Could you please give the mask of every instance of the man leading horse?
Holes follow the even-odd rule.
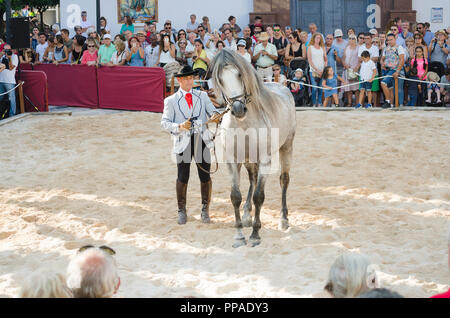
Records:
[[[211,163],[211,158],[210,149],[214,147],[214,142],[212,137],[207,128],[206,124],[213,122],[218,124],[222,116],[218,112],[206,93],[198,90],[193,90],[194,82],[194,76],[198,74],[190,66],[186,66],[175,76],[180,84],[180,88],[177,93],[165,99],[164,106],[164,111],[161,122],[162,129],[168,132],[173,136],[174,142],[173,151],[176,155],[178,173],[178,177],[176,183],[176,189],[178,205],[178,224],[183,225],[187,223],[187,212],[186,208],[187,194],[187,189],[190,173],[190,167],[193,156],[196,162],[201,185],[201,193],[202,207],[201,218],[203,223],[210,223],[209,210],[211,199],[212,187],[212,183],[210,175]]]

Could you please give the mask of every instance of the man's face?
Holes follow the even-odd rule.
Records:
[[[231,19],[230,23],[233,25],[236,23],[236,19]]]
[[[171,24],[165,24],[164,29],[167,33],[170,33],[171,31]]]
[[[195,15],[191,15],[190,17],[192,25],[193,24],[194,24],[196,20],[196,16]]]
[[[262,24],[262,19],[256,19],[254,24]]]
[[[396,45],[396,40],[394,36],[390,36],[387,38],[387,42],[389,46],[393,46],[392,47]]]
[[[279,37],[281,34],[281,27],[277,26],[276,25],[273,29],[274,32],[277,37]]]
[[[245,27],[247,28],[244,28],[243,33],[244,37],[246,38],[250,37],[251,33],[251,29],[249,27]]]
[[[409,23],[407,22],[403,22],[402,25],[402,29],[408,31],[409,29]]]
[[[312,34],[316,33],[317,29],[317,26],[315,24],[311,24],[309,27],[310,33]]]
[[[82,14],[82,20],[85,21],[87,20],[87,14]]]
[[[450,80],[450,74],[448,75],[446,75],[446,78],[449,82]]]
[[[157,42],[157,39],[156,35],[151,35],[150,40],[150,44],[151,42],[152,46],[156,46]]]
[[[200,27],[198,28],[199,36],[204,37],[205,35],[205,29],[202,27]]]
[[[45,35],[40,35],[39,38],[40,43],[43,44],[46,42],[46,38]]]
[[[132,36],[132,32],[129,30],[128,30],[124,33],[127,40],[131,38]]]
[[[333,42],[333,36],[331,35],[327,35],[326,38],[326,42],[327,46],[331,46]]]
[[[225,37],[228,39],[229,39],[233,36],[232,35],[231,31],[227,30],[224,32]]]
[[[417,30],[419,32],[424,33],[425,29],[424,31],[424,26],[421,24],[417,25],[416,31]]]
[[[149,31],[152,33],[156,33],[156,29],[155,25],[151,24],[149,27]]]
[[[260,27],[255,27],[254,31],[256,35],[257,34],[258,34],[262,32],[262,28]]]
[[[192,88],[194,84],[194,76],[187,76],[185,77],[181,77],[177,79],[182,89],[186,91],[190,91]]]
[[[109,47],[111,44],[111,39],[107,38],[106,38],[103,40],[105,45]]]
[[[370,46],[372,44],[372,40],[371,36],[365,35],[365,42],[367,46]]]
[[[292,33],[292,29],[288,28],[286,28],[285,31],[287,37],[289,37]]]
[[[142,34],[139,34],[138,37],[140,43],[145,42],[146,38],[146,36]]]
[[[76,30],[76,34],[78,35],[82,35],[82,29],[81,28],[77,28]]]

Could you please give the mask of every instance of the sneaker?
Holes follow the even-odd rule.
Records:
[[[364,107],[367,109],[368,109],[372,108],[372,104],[368,104]]]
[[[337,107],[336,104],[332,104],[331,107],[332,108],[336,108]]]
[[[391,104],[385,101],[383,105],[382,106],[383,109],[391,108],[393,106]]]
[[[362,107],[362,105],[361,104],[357,104],[355,108],[356,109],[358,109]]]

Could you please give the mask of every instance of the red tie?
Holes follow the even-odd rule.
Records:
[[[192,94],[191,93],[187,93],[185,97],[186,100],[188,104],[190,110],[193,106],[192,97]]]

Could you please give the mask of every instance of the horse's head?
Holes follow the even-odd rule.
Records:
[[[224,89],[223,96],[224,99],[227,104],[227,106],[231,108],[231,114],[238,119],[244,119],[248,111],[247,105],[248,101],[248,96],[246,96],[245,87],[241,77],[241,74],[238,69],[228,64],[223,70],[222,75],[222,84]]]

